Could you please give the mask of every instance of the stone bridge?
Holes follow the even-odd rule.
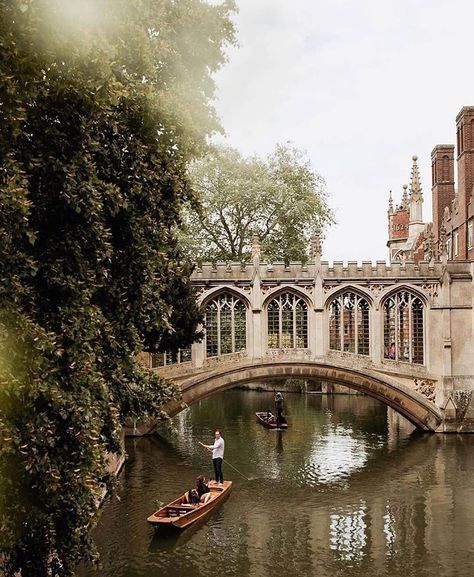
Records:
[[[254,241],[251,264],[225,263],[203,264],[195,269],[192,280],[206,318],[206,335],[203,341],[175,354],[148,355],[149,368],[180,384],[184,403],[190,404],[214,393],[243,383],[288,378],[312,379],[341,384],[376,398],[398,411],[418,427],[428,431],[445,432],[474,432],[474,411],[471,401],[474,385],[473,326],[473,263],[468,261],[392,262],[335,262],[331,265],[320,258],[320,247],[315,243],[308,263],[261,263],[258,241]],[[174,414],[182,407],[171,408]]]

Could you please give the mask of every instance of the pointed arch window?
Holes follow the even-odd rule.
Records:
[[[329,343],[330,349],[366,355],[370,355],[369,320],[369,313],[370,309],[368,301],[364,298],[353,292],[344,292],[336,297],[329,305]]]
[[[270,301],[267,308],[268,336],[268,348],[273,349],[308,348],[308,310],[306,302],[298,296],[290,292],[286,292],[279,295]]]
[[[208,302],[205,308],[206,346],[206,357],[212,357],[237,352],[246,349],[246,307],[244,302],[240,299],[229,293],[223,293]]]
[[[420,298],[408,291],[400,291],[388,298],[383,304],[384,324],[384,358],[418,364],[424,364],[424,305]]]

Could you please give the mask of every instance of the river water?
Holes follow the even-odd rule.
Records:
[[[285,408],[291,428],[282,432],[266,430],[255,421],[255,411],[273,408],[272,393],[231,390],[199,402],[175,418],[177,433],[131,440],[126,443],[128,458],[117,497],[105,503],[101,520],[94,533],[103,561],[99,570],[80,569],[80,577],[218,577],[222,576],[347,577],[472,577],[474,573],[474,435],[450,436],[421,434],[385,406],[365,396],[349,395],[285,394]],[[231,496],[203,522],[175,536],[156,532],[145,520],[159,502],[168,502],[190,487],[199,472],[209,477],[212,465],[209,455],[197,443],[198,439],[211,444],[214,429],[219,427],[226,442],[226,459],[251,480],[246,480],[228,465],[223,467],[225,477],[234,482]]]

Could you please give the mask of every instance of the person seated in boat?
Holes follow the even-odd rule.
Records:
[[[275,423],[275,418],[273,414],[270,410],[268,410],[266,415],[264,418],[264,419],[267,423],[271,424]]]
[[[199,497],[200,503],[206,503],[211,497],[209,486],[205,483],[205,479],[203,475],[199,475],[196,480],[196,491]]]
[[[200,502],[200,497],[198,493],[196,488],[191,488],[186,494],[186,499],[187,503],[192,505],[199,504]]]

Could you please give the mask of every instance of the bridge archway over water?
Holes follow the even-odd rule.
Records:
[[[474,432],[474,364],[472,352],[474,337],[473,286],[474,270],[471,262],[423,261],[417,264],[411,262],[373,263],[369,261],[330,264],[321,260],[320,250],[315,249],[308,263],[264,263],[260,261],[260,250],[255,245],[251,263],[205,263],[195,268],[192,278],[198,303],[208,310],[205,339],[188,349],[149,356],[148,367],[181,386],[185,402],[192,403],[213,393],[242,383],[290,377],[323,380],[344,385],[365,393],[392,407],[422,429],[440,432]]]
[[[245,383],[290,378],[319,380],[339,384],[366,394],[386,404],[401,414],[419,428],[426,431],[436,431],[444,419],[440,410],[424,396],[393,378],[377,371],[360,371],[316,361],[289,361],[275,360],[262,362],[243,362],[230,367],[221,367],[208,372],[203,372],[182,380],[180,384],[184,403],[190,405],[217,392],[226,390]],[[183,407],[177,407],[170,413],[177,414]]]

